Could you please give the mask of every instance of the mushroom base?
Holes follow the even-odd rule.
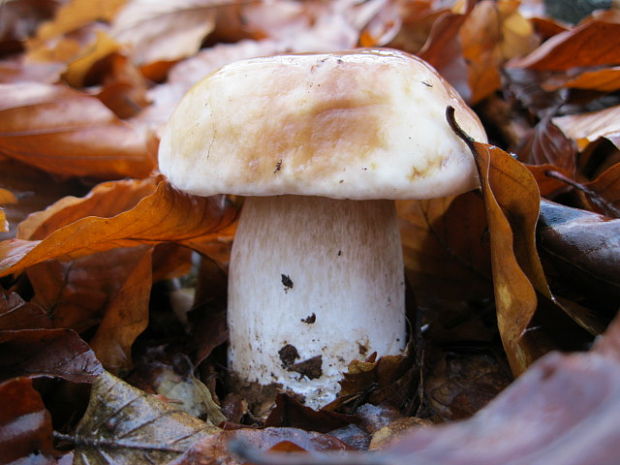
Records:
[[[339,390],[338,382],[352,360],[366,358],[375,351],[379,356],[401,354],[405,346],[404,273],[398,221],[393,201],[377,200],[354,201],[300,196],[246,198],[232,250],[229,275],[228,320],[230,335],[229,361],[231,370],[242,380],[263,385],[277,384],[304,397],[308,406],[317,408],[333,400]]]

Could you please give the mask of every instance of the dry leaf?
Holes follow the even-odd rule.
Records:
[[[53,449],[52,438],[53,425],[50,413],[46,410],[40,395],[33,387],[31,379],[23,377],[0,383],[0,397],[2,401],[2,409],[0,409],[0,462],[4,464],[27,463],[42,465],[52,465],[57,463],[53,455],[60,455]]]
[[[614,92],[620,89],[620,67],[615,66],[606,68],[589,71],[584,71],[573,77],[566,76],[558,77],[552,81],[543,83],[544,90],[553,91],[562,88],[572,88],[594,90],[602,92]]]
[[[576,67],[581,67],[616,64],[620,62],[620,24],[593,20],[583,23],[575,28],[556,35],[544,43],[530,54],[523,58],[513,60],[508,66],[538,70],[561,71]]]
[[[549,164],[553,166],[557,169],[570,175],[574,175],[576,168],[577,149],[575,143],[564,135],[564,133],[552,122],[550,118],[545,118],[538,123],[530,137],[519,151],[520,160],[528,164],[541,165]]]
[[[588,191],[587,193],[590,201],[596,208],[601,213],[618,218],[620,218],[620,163],[616,163],[602,173],[593,181],[585,185]]]
[[[53,173],[69,176],[89,176],[99,178],[117,178],[127,176],[140,178],[148,176],[154,168],[155,162],[149,147],[149,134],[120,120],[97,99],[88,95],[65,87],[32,83],[0,84],[0,153]]]
[[[77,428],[75,440],[76,445],[74,461],[75,465],[100,464],[132,465],[139,462],[146,461],[151,464],[166,464],[187,450],[194,442],[208,435],[217,434],[217,429],[180,410],[172,404],[167,403],[128,384],[104,371],[93,385],[90,401],[87,410]]]
[[[109,218],[135,207],[139,201],[155,192],[158,180],[151,178],[141,180],[130,180],[116,181],[98,184],[84,197],[67,196],[50,205],[44,210],[32,214],[19,225],[17,236],[19,239],[38,240],[43,239],[56,230],[88,216],[95,216]]]
[[[58,10],[55,18],[38,29],[36,38],[32,41],[34,44],[43,42],[76,30],[100,20],[107,21],[111,21],[115,16],[126,0],[107,0],[104,2],[93,2],[90,0],[69,0]]]
[[[448,116],[458,134],[465,139],[474,154],[479,174],[489,228],[494,289],[499,331],[513,373],[520,374],[540,355],[542,347],[530,341],[530,335],[527,331],[538,306],[536,290],[547,296],[551,296],[535,245],[535,231],[538,214],[540,196],[535,179],[525,167],[499,148],[473,141],[467,138],[450,118],[453,113],[449,111]]]
[[[471,98],[471,91],[469,87],[467,64],[464,58],[460,41],[458,35],[461,28],[466,19],[465,15],[448,12],[439,16],[433,25],[428,38],[423,47],[418,54],[422,59],[430,63],[457,91],[467,102]]]
[[[152,247],[141,249],[141,255],[134,268],[129,271],[127,278],[107,306],[105,314],[90,344],[98,358],[106,369],[115,373],[125,372],[132,368],[131,348],[135,340],[146,328],[148,323],[149,300],[152,281]]]
[[[459,32],[459,36],[462,46],[463,56],[468,65],[469,86],[472,93],[471,100],[472,104],[478,102],[491,94],[499,88],[501,84],[500,69],[506,60],[529,53],[539,44],[533,32],[533,26],[518,12],[518,2],[509,0],[493,1],[485,0],[477,3],[464,22]]]
[[[491,272],[486,217],[480,196],[473,192],[454,198],[444,198],[421,201],[397,201],[397,208],[401,222],[401,238],[403,245],[405,266],[408,279],[413,287],[418,303],[452,300],[460,302],[487,297],[490,293]],[[443,290],[437,294],[437,289]]]
[[[10,330],[0,331],[0,379],[4,380],[20,376],[38,377],[42,376],[62,378],[73,382],[90,383],[103,371],[101,365],[88,345],[74,331],[66,329],[31,329],[26,330]]]
[[[161,61],[175,61],[192,55],[198,51],[203,39],[214,29],[215,9],[220,3],[213,0],[184,0],[173,2],[162,2],[151,0],[130,0],[118,14],[113,22],[111,34],[118,42],[130,45],[130,54],[135,63],[139,65],[146,65]]]
[[[62,181],[44,172],[12,159],[0,159],[0,187],[10,191],[16,197],[17,203],[4,204],[4,209],[11,228],[7,234],[0,234],[0,240],[15,236],[17,225],[21,222],[31,213],[42,210],[60,198],[71,193],[78,194],[87,192],[86,187],[75,179]]]
[[[620,149],[620,105],[616,105],[603,110],[586,113],[557,117],[553,118],[553,123],[561,129],[566,136],[576,141],[580,150],[582,150],[589,144],[601,137],[606,137]]]
[[[63,79],[72,87],[83,87],[86,81],[86,77],[96,63],[120,49],[120,44],[115,41],[104,31],[96,31],[96,40],[85,50],[83,50],[79,57],[69,65],[62,75]]]
[[[16,330],[27,329],[52,328],[51,320],[48,314],[42,308],[24,301],[17,293],[6,293],[2,292],[0,295],[0,330]]]
[[[162,182],[155,193],[142,199],[134,208],[111,218],[89,217],[74,222],[53,232],[41,241],[11,240],[0,242],[0,275],[5,275],[47,260],[56,259],[68,260],[119,247],[128,247],[144,244],[155,244],[161,242],[176,242],[199,251],[204,249],[208,252],[210,242],[217,241],[219,237],[228,238],[232,233],[231,225],[236,217],[236,209],[227,204],[224,197],[199,198],[180,193]]]

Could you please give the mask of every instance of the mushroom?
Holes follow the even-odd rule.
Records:
[[[394,199],[429,198],[459,194],[477,187],[477,176],[471,154],[446,121],[446,107],[454,106],[457,123],[476,140],[486,140],[484,130],[475,114],[431,66],[416,57],[394,50],[376,49],[337,53],[286,55],[251,59],[228,64],[193,87],[180,103],[164,131],[159,150],[160,169],[176,188],[197,195],[231,194],[246,196],[231,252],[228,295],[229,367],[240,382],[258,386],[275,384],[304,398],[307,405],[317,408],[336,398],[338,383],[350,362],[376,352],[379,356],[401,354],[406,344],[403,259]]]

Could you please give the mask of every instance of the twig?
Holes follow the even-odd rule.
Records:
[[[152,444],[115,439],[103,439],[86,437],[78,435],[68,435],[54,431],[53,436],[55,439],[68,441],[76,446],[83,446],[95,448],[120,449],[134,449],[148,451],[153,451],[175,453],[180,454],[185,452],[185,450],[176,449],[165,445]]]

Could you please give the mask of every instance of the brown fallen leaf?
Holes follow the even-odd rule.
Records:
[[[458,35],[461,28],[466,19],[466,14],[447,12],[438,17],[432,27],[426,42],[418,54],[422,59],[430,63],[457,91],[466,101],[470,101],[472,94],[469,86],[467,64],[463,56],[462,47]]]
[[[613,92],[620,89],[620,67],[614,66],[588,71],[584,71],[574,76],[568,76],[564,75],[542,84],[545,90],[552,91],[562,88],[570,88],[594,90],[602,92]]]
[[[62,378],[73,382],[92,383],[102,371],[101,365],[88,345],[74,331],[66,329],[36,329],[32,330],[8,330],[0,331],[0,379],[4,380],[20,376],[38,377],[42,376]]]
[[[17,203],[17,199],[12,192],[2,188],[0,188],[0,205]],[[3,208],[0,208],[0,233],[4,233],[9,231],[9,224],[6,218],[6,216]]]
[[[52,419],[50,413],[46,410],[40,395],[32,386],[32,380],[26,377],[19,377],[0,383],[0,397],[2,401],[2,409],[0,409],[0,462],[4,464],[21,463],[34,463],[42,465],[51,465],[56,464],[55,456],[62,455],[57,451],[55,451],[52,442]]]
[[[620,458],[617,446],[620,435],[616,427],[620,406],[620,373],[617,360],[594,352],[587,354],[561,355],[557,353],[550,354],[536,364],[518,380],[471,420],[442,427],[417,429],[387,450],[394,463],[407,463],[412,465],[430,463],[477,465],[502,463],[508,465],[526,464],[533,465],[583,465],[587,464],[612,465]],[[615,333],[607,336],[617,343],[619,335],[616,327]]]
[[[149,301],[152,282],[152,247],[142,248],[140,256],[122,284],[107,306],[102,320],[98,327],[94,337],[90,341],[90,345],[105,368],[109,371],[116,373],[126,372],[132,368],[131,348],[136,338],[146,329],[148,322]]]
[[[162,242],[174,242],[199,251],[209,251],[209,243],[222,238],[231,237],[234,228],[233,223],[236,218],[237,210],[222,197],[200,198],[183,194],[173,189],[167,183],[160,183],[156,191],[143,199],[132,209],[110,218],[94,217],[83,218],[53,232],[44,239],[30,241],[17,239],[0,242],[0,275],[10,274],[46,260],[55,259],[68,260],[119,247],[130,247],[142,244],[154,244]]]
[[[46,63],[34,62],[27,60],[22,56],[8,58],[0,61],[0,83],[14,83],[27,81],[51,84],[58,82],[61,74],[64,69],[64,65],[57,63]]]
[[[507,66],[539,70],[561,71],[576,67],[581,67],[617,64],[620,60],[620,24],[598,20],[586,21],[574,28],[556,35],[525,57],[512,60]]]
[[[120,44],[112,39],[107,32],[101,30],[96,32],[96,37],[93,43],[88,46],[86,50],[83,50],[78,58],[70,63],[62,75],[64,81],[71,86],[76,88],[84,86],[88,74],[96,63],[113,53],[119,50]]]
[[[46,312],[52,326],[59,328],[70,328],[82,333],[100,324],[108,309],[114,305],[115,296],[117,296],[149,246],[143,246],[128,248],[117,248],[64,262],[49,260],[27,268],[26,274],[35,293],[29,303]],[[115,341],[113,337],[110,342]]]
[[[28,329],[51,328],[52,324],[51,318],[45,310],[34,304],[24,301],[16,292],[6,293],[2,291],[0,294],[0,330],[15,330]]]
[[[124,4],[126,0],[109,0],[105,2],[93,3],[88,0],[69,0],[62,5],[58,10],[53,20],[42,25],[37,31],[36,37],[32,40],[33,44],[39,43],[65,34],[79,29],[92,23],[98,20],[111,21],[116,15],[120,7]]]
[[[408,279],[412,286],[419,304],[431,306],[427,303],[446,300],[463,301],[487,297],[491,294],[490,285],[490,259],[487,232],[487,225],[483,203],[479,195],[473,192],[454,198],[444,198],[420,201],[397,201],[397,209],[401,223],[401,240],[403,244],[405,266]],[[439,294],[434,290],[439,288],[444,290]]]
[[[155,178],[148,178],[143,180],[123,180],[97,184],[85,197],[66,196],[55,202],[48,205],[45,209],[31,214],[19,224],[17,238],[29,240],[42,240],[58,229],[86,217],[95,216],[105,218],[110,218],[133,208],[144,198],[155,193],[159,180]]]
[[[164,402],[155,396],[149,395],[104,371],[93,385],[89,405],[74,434],[66,438],[75,443],[74,464],[133,464],[145,461],[152,464],[166,464],[187,450],[193,443],[206,436],[217,434],[219,430],[178,409],[174,404]]]
[[[532,51],[538,44],[538,40],[534,34],[532,24],[520,14],[517,2],[503,0],[498,2],[485,0],[477,3],[465,20],[459,32],[459,36],[462,46],[463,56],[468,66],[468,76],[469,86],[472,92],[471,103],[475,104],[501,87],[501,68],[504,62],[512,58],[522,56]]]
[[[185,0],[168,3],[154,3],[148,0],[129,0],[117,14],[112,24],[111,35],[119,42],[130,46],[130,53],[134,62],[139,65],[146,65],[161,61],[175,61],[193,55],[198,51],[203,40],[213,29],[215,24],[215,9],[222,3],[211,0]]]
[[[467,142],[474,155],[479,174],[489,228],[493,280],[499,330],[509,363],[515,375],[523,373],[534,360],[547,350],[539,341],[533,342],[533,335],[527,331],[538,306],[537,290],[552,299],[536,247],[535,231],[539,208],[540,196],[535,179],[525,166],[497,147],[475,142],[462,133],[451,118],[454,113],[448,108],[448,118],[456,132]]]
[[[620,149],[620,105],[616,105],[602,110],[591,112],[557,117],[553,118],[553,123],[561,129],[567,137],[575,140],[580,150],[582,150],[589,144],[601,137],[607,138]]]
[[[586,193],[591,203],[595,208],[599,212],[609,216],[620,218],[620,163],[616,163],[602,173],[596,179],[584,185],[588,191]]]
[[[27,39],[34,33],[41,22],[52,17],[58,5],[56,1],[52,0],[24,0],[20,1],[14,1],[4,2],[2,6],[2,21],[0,24],[0,56],[6,55],[22,51],[23,47],[23,42]]]
[[[527,164],[540,165],[549,164],[564,172],[574,175],[576,169],[577,149],[574,141],[566,137],[563,132],[552,122],[551,118],[545,118],[536,125],[531,136],[519,151],[520,160]]]
[[[297,400],[285,394],[278,394],[275,399],[275,404],[268,417],[265,422],[265,426],[272,427],[289,427],[318,432],[325,433],[350,424],[360,422],[359,417],[323,410],[317,411],[305,406]]]
[[[33,83],[0,85],[0,153],[50,172],[68,176],[86,176],[98,178],[118,178],[127,176],[141,178],[148,176],[155,166],[149,133],[121,121],[95,97],[65,87]]]
[[[76,179],[62,181],[49,174],[15,160],[7,158],[0,158],[0,187],[11,192],[18,202],[2,205],[11,229],[6,233],[0,233],[0,239],[6,239],[15,236],[17,226],[30,214],[44,209],[59,199],[70,194],[81,195],[87,193],[87,188]]]

